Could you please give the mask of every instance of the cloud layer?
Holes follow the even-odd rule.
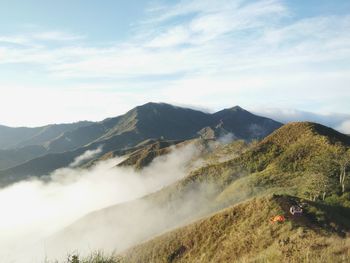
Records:
[[[25,107],[38,120],[32,120],[33,124],[49,122],[44,113],[28,106],[44,104],[49,114],[62,105],[66,105],[56,114],[57,122],[84,119],[98,119],[119,114],[136,105],[151,101],[163,101],[173,103],[192,104],[216,109],[237,104],[247,107],[271,105],[280,108],[294,108],[322,113],[335,112],[348,112],[350,70],[347,62],[350,58],[350,15],[325,15],[301,16],[295,13],[285,1],[277,0],[248,1],[242,0],[228,1],[190,0],[161,5],[151,5],[146,12],[147,19],[134,23],[132,37],[113,43],[93,43],[87,36],[57,30],[28,32],[0,36],[0,68],[6,69],[0,90],[9,96],[0,103],[0,108],[3,112],[16,102],[18,114],[12,113],[2,116],[1,123],[27,124],[21,113]],[[17,104],[13,95],[21,93],[34,94]],[[86,101],[94,108],[90,112],[87,108]],[[88,101],[95,96],[99,99],[92,103]],[[22,78],[14,78],[20,71]]]
[[[199,152],[191,145],[190,145],[173,151],[169,154],[155,159],[152,164],[140,172],[136,172],[130,168],[118,168],[114,166],[122,160],[114,159],[102,162],[89,169],[69,168],[59,169],[50,175],[51,179],[48,183],[37,179],[29,181],[23,181],[6,188],[0,190],[0,205],[2,213],[0,220],[0,247],[0,261],[31,262],[41,262],[48,256],[53,257],[57,256],[61,257],[76,249],[85,248],[81,252],[88,252],[97,248],[81,241],[76,243],[76,247],[69,247],[70,252],[65,250],[59,252],[54,248],[49,251],[53,254],[48,255],[48,249],[45,239],[89,212],[120,203],[132,200],[153,192],[178,180],[186,175],[189,162]],[[96,241],[105,238],[96,236]],[[85,153],[81,157],[89,155]]]
[[[300,121],[309,121],[319,123],[333,128],[341,132],[346,134],[350,134],[350,114],[340,114],[334,113],[322,114],[318,114],[310,112],[292,109],[270,108],[266,107],[264,108],[258,108],[252,109],[254,113],[262,115],[274,119],[283,123],[293,122]]]

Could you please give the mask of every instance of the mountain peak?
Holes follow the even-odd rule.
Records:
[[[215,113],[215,114],[220,115],[228,115],[226,114],[233,115],[244,115],[242,116],[250,115],[254,115],[248,111],[237,105],[229,108],[226,108]]]
[[[247,111],[241,107],[237,105],[236,106],[226,109],[232,111],[238,111],[236,112],[241,111]]]
[[[275,131],[263,140],[263,142],[272,142],[285,145],[285,144],[289,144],[293,141],[297,141],[299,139],[303,136],[322,136],[328,139],[331,143],[339,142],[346,145],[350,145],[350,137],[326,126],[317,123],[309,122],[292,122],[282,126],[282,127]]]
[[[157,108],[174,108],[176,107],[172,105],[167,103],[159,102],[150,102],[146,103],[142,105],[137,106],[136,108],[140,109]]]
[[[140,105],[130,110],[130,112],[134,112],[143,113],[152,112],[156,113],[157,112],[173,110],[178,109],[186,109],[184,108],[178,107],[171,104],[160,102],[149,102],[142,105]]]

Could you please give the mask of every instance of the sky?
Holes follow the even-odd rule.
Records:
[[[209,0],[163,1],[63,0],[57,1],[35,0],[0,0],[0,124],[12,126],[37,126],[52,123],[72,122],[80,120],[98,120],[122,114],[133,107],[149,102],[164,102],[213,111],[237,105],[257,113],[262,113],[280,120],[321,119],[330,122],[336,118],[340,120],[332,125],[350,133],[350,0],[259,0]]]

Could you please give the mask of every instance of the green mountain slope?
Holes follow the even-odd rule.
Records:
[[[277,213],[285,213],[293,197],[286,197],[287,206],[277,206],[275,198],[266,200],[266,196],[274,193],[312,200],[318,203],[309,202],[311,209],[302,227],[307,227],[307,232],[311,234],[305,241],[315,240],[316,244],[324,242],[331,243],[334,236],[336,244],[342,244],[342,240],[335,236],[348,231],[349,221],[348,206],[350,208],[349,181],[346,181],[344,194],[340,182],[341,165],[340,161],[349,149],[349,138],[329,128],[315,123],[292,123],[283,126],[257,144],[248,145],[242,151],[242,145],[235,142],[218,152],[230,150],[239,153],[229,160],[221,162],[217,152],[212,153],[213,157],[209,164],[193,171],[185,178],[148,196],[126,203],[116,205],[93,213],[76,222],[61,234],[68,240],[72,240],[84,229],[84,239],[90,239],[99,234],[109,240],[121,238],[124,242],[114,249],[120,250],[168,230],[185,225],[195,220],[252,198],[261,197],[258,205],[253,202],[240,212],[233,212],[241,220],[239,236],[235,236],[235,217],[229,216],[229,222],[223,212],[217,216],[219,220],[207,221],[208,232],[197,227],[184,228],[130,251],[125,255],[133,262],[150,262],[156,258],[163,262],[170,257],[177,258],[177,251],[188,251],[188,255],[179,260],[185,262],[188,257],[196,257],[203,253],[204,262],[210,262],[216,251],[220,251],[219,243],[228,237],[227,246],[233,241],[240,254],[235,255],[244,261],[244,257],[253,258],[276,256],[281,257],[276,247],[279,242],[271,239],[269,232],[261,232],[262,237],[266,235],[267,240],[257,241],[260,237],[244,241],[250,245],[242,247],[236,241],[252,232],[252,226],[262,227],[262,231],[268,231],[270,226],[268,221],[271,216]],[[277,239],[292,238],[302,230],[295,230],[292,222],[275,235]],[[182,244],[180,240],[191,240],[185,236],[196,238],[199,243],[193,248],[187,248],[191,243]],[[330,212],[340,214],[334,219],[327,219],[325,214]],[[246,249],[252,246],[257,249],[252,256],[246,253]],[[332,238],[328,239],[317,231],[329,231]],[[289,252],[298,249],[299,241],[288,248]],[[118,226],[118,232],[111,232],[106,226]],[[271,249],[271,254],[264,254],[263,249]],[[226,249],[222,256],[230,258]],[[337,253],[336,247],[330,246],[332,252]],[[249,222],[253,212],[256,218]],[[140,218],[143,218],[142,225],[138,225]],[[289,231],[287,235],[282,235],[284,230]],[[203,158],[211,160],[206,153]],[[133,231],[129,231],[130,225],[134,227]],[[341,248],[348,251],[348,245]],[[297,260],[292,255],[290,260]],[[326,253],[325,257],[333,256]],[[128,215],[127,221],[123,215]],[[216,231],[219,235],[216,241]],[[200,226],[201,222],[194,224]]]
[[[183,141],[172,141],[158,140],[153,143],[145,145],[145,147],[143,147],[131,153],[125,160],[121,162],[118,166],[132,166],[136,168],[138,170],[143,168],[150,164],[155,158],[166,154],[170,153],[172,148],[170,147],[181,143]]]

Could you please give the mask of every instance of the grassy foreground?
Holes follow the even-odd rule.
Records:
[[[344,221],[344,217],[349,216],[349,210],[338,211],[330,206],[324,206],[314,202],[302,200],[298,198],[289,196],[270,195],[260,198],[254,198],[246,202],[227,208],[213,215],[181,228],[171,231],[130,249],[123,253],[125,262],[162,262],[166,263],[175,262],[349,262],[350,256],[350,240],[346,233],[350,226],[348,220]],[[306,202],[305,213],[301,216],[291,216],[288,211],[290,206],[296,203]],[[282,214],[287,218],[285,222],[272,224],[269,218]]]
[[[228,208],[188,225],[161,235],[144,243],[138,245],[117,256],[112,255],[108,256],[98,252],[86,257],[71,256],[65,263],[138,263],[151,262],[155,263],[162,262],[166,263],[179,262],[238,262],[242,263],[255,262],[349,262],[350,256],[350,238],[347,234],[350,228],[350,224],[348,220],[350,209],[344,209],[338,210],[334,207],[285,195],[270,195],[259,198],[255,198]],[[288,211],[289,207],[296,203],[304,203],[304,213],[300,216],[291,216]],[[285,215],[286,221],[282,223],[271,223],[270,218],[276,215]]]
[[[118,256],[112,254],[108,255],[100,251],[97,251],[92,253],[88,256],[81,256],[77,253],[73,253],[73,254],[67,256],[66,261],[65,259],[62,263],[119,263],[123,263],[122,258]],[[57,260],[52,262],[53,261],[47,261],[46,259],[45,263],[61,263],[60,261]]]

